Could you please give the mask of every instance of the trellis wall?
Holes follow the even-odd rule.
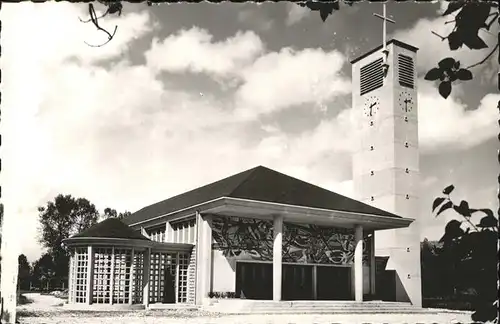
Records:
[[[136,251],[132,248],[98,247],[94,247],[76,248],[70,262],[70,281],[69,300],[71,303],[102,304],[137,304],[142,303],[142,278],[144,262],[144,255],[142,251]],[[90,301],[87,296],[92,296]],[[88,285],[89,278],[91,285]]]
[[[190,273],[189,268],[191,256],[190,252],[168,253],[155,252],[151,253],[150,266],[149,302],[150,303],[187,303],[191,301],[188,297],[188,293],[190,286]],[[173,281],[169,282],[165,281],[169,278]]]
[[[83,248],[76,248],[70,260],[70,281],[68,295],[69,293],[69,301],[76,303],[87,303],[87,289],[88,267],[89,263],[88,252],[88,247]]]

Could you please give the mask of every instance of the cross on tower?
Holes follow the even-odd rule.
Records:
[[[386,47],[386,42],[387,44],[386,37],[386,25],[387,21],[391,23],[395,24],[395,21],[387,17],[386,12],[386,4],[384,1],[383,6],[383,15],[382,15],[375,13],[373,15],[383,20],[383,48],[384,60],[383,65],[384,75],[387,76],[388,69],[387,58],[389,53]]]

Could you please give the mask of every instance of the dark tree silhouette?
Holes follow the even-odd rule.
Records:
[[[51,281],[55,278],[56,274],[56,266],[51,255],[47,253],[45,253],[33,264],[32,277],[34,284],[38,286],[42,289],[49,288]]]
[[[31,266],[27,259],[27,258],[24,254],[20,254],[18,258],[18,285],[19,289],[24,290],[28,290],[30,285],[31,275]]]
[[[448,222],[445,228],[445,232],[439,242],[443,245],[441,252],[445,260],[450,280],[453,284],[454,294],[458,290],[466,288],[474,288],[477,293],[477,297],[473,305],[474,309],[473,320],[482,322],[489,321],[498,321],[497,314],[497,293],[498,289],[497,268],[497,254],[498,232],[499,227],[498,220],[490,209],[478,209],[470,208],[468,202],[463,200],[457,205],[451,200],[450,195],[454,191],[454,186],[450,185],[443,190],[444,197],[439,197],[434,200],[432,209],[436,217],[448,210],[454,210],[463,220],[454,219]],[[484,215],[476,225],[472,220],[472,215],[477,213]]]
[[[110,218],[114,218],[123,219],[123,218],[128,216],[131,215],[131,212],[126,211],[122,213],[118,213],[115,209],[112,209],[108,207],[104,209],[104,215],[103,215],[105,219]]]
[[[53,202],[48,202],[45,207],[39,207],[39,221],[41,225],[39,241],[43,247],[47,248],[47,252],[51,259],[54,265],[55,279],[62,280],[67,277],[68,273],[69,253],[62,245],[62,241],[67,238],[84,230],[97,223],[99,214],[95,206],[86,199],[82,198],[75,199],[70,195],[58,195]]]

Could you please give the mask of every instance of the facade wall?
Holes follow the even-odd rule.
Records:
[[[192,244],[196,244],[196,222],[195,218],[189,218],[178,221],[169,222],[163,227],[167,229],[166,230],[165,242],[173,243]]]
[[[236,262],[245,260],[272,262],[273,238],[272,221],[231,217],[222,217],[214,216],[212,222],[212,233],[213,237],[212,252],[212,292],[234,292],[236,279]],[[301,264],[321,264],[343,266],[352,266],[354,259],[354,230],[301,224],[284,223],[283,240],[283,262]],[[370,240],[365,232],[363,259],[364,289],[365,293],[370,293],[370,273],[369,268],[370,248]]]

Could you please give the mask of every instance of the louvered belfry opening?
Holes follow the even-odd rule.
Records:
[[[398,67],[399,71],[398,76],[399,83],[401,86],[413,89],[414,87],[414,63],[412,58],[408,56],[399,53],[398,58]]]
[[[368,93],[383,86],[383,82],[384,76],[382,64],[384,59],[380,58],[360,68],[360,89],[361,95]]]

